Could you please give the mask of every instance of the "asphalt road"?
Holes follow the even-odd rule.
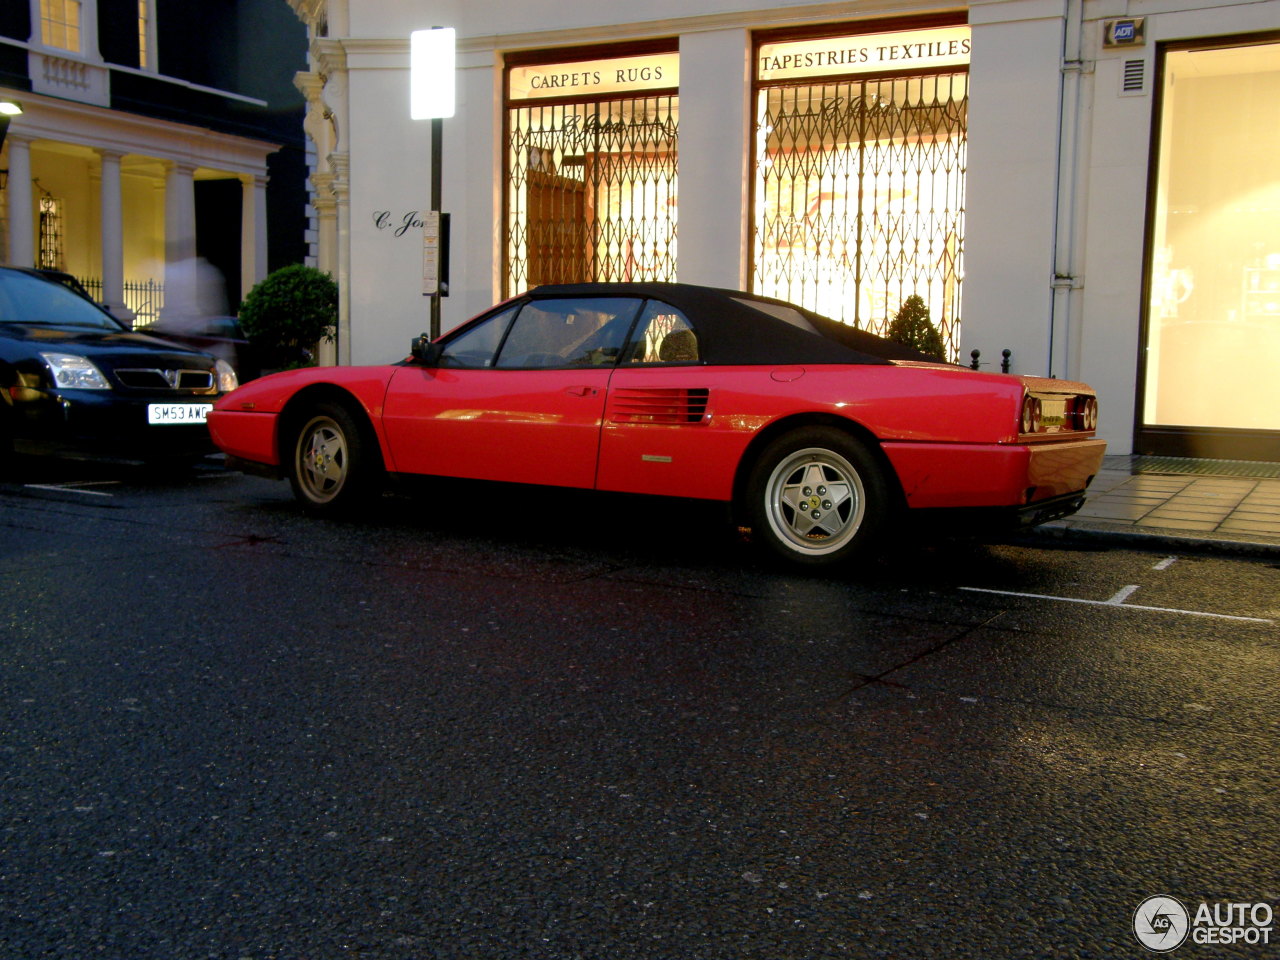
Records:
[[[360,523],[313,522],[295,510],[285,485],[213,471],[180,480],[113,471],[46,475],[0,489],[0,957],[136,960],[368,958],[770,960],[1153,956],[1134,937],[1135,910],[1150,895],[1172,895],[1188,906],[1280,901],[1280,715],[1280,574],[1273,560],[1147,553],[1082,544],[912,544],[860,575],[797,576],[757,561],[714,508],[451,483],[385,499]],[[1280,923],[1267,943],[1183,944],[1172,957],[1273,957],[1280,953]]]

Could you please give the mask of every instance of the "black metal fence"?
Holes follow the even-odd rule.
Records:
[[[157,320],[164,304],[164,284],[154,280],[124,282],[124,297],[125,305],[135,316],[133,323],[135,328],[150,325]],[[101,278],[79,278],[86,289],[95,300],[101,302],[103,298],[103,284]]]

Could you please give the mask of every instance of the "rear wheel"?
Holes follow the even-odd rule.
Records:
[[[12,433],[9,422],[9,415],[6,410],[0,409],[0,480],[9,479],[16,477],[17,471],[17,462],[13,447]]]
[[[753,538],[778,556],[794,563],[814,566],[835,564],[870,555],[884,530],[891,507],[889,487],[878,464],[862,444],[838,429],[808,426],[786,434],[767,447],[753,469],[746,491]]]
[[[381,475],[381,464],[376,449],[370,449],[356,419],[346,407],[333,403],[320,403],[302,415],[300,429],[294,434],[289,465],[289,476],[294,495],[309,513],[335,515],[347,512],[364,499],[376,488]]]

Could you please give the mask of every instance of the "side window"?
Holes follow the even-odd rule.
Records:
[[[471,368],[486,368],[492,366],[496,354],[512,318],[520,307],[514,306],[480,322],[447,342],[439,361],[440,367]]]
[[[501,368],[562,368],[612,366],[618,361],[629,329],[642,301],[634,298],[536,300],[524,305],[501,349],[497,364]]]
[[[696,363],[701,359],[696,335],[687,319],[678,309],[659,301],[652,300],[647,302],[636,328],[636,332],[626,352],[628,362],[638,364]]]

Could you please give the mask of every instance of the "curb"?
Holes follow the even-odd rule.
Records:
[[[1196,552],[1254,557],[1280,557],[1280,542],[1255,541],[1220,537],[1189,536],[1183,532],[1157,528],[1145,531],[1137,531],[1127,526],[1092,524],[1072,524],[1068,523],[1041,525],[1017,538],[1021,543],[1042,540],[1080,541],[1099,541],[1117,545],[1126,545],[1151,550],[1167,550],[1173,552]]]

